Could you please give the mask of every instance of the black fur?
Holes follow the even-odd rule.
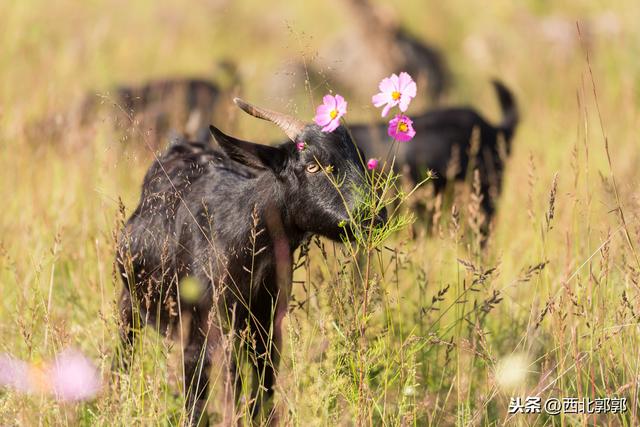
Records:
[[[453,179],[462,181],[466,179],[469,167],[472,136],[473,130],[477,129],[479,140],[478,150],[472,167],[479,170],[483,200],[483,207],[489,217],[494,214],[496,203],[496,198],[501,188],[505,160],[511,150],[511,143],[518,121],[518,111],[513,95],[501,82],[493,81],[503,113],[502,122],[495,126],[489,123],[474,109],[467,107],[434,109],[413,118],[416,137],[409,142],[399,144],[396,160],[397,171],[401,172],[406,165],[414,182],[422,180],[427,170],[434,171],[437,177],[434,181],[436,192],[442,191],[451,177],[447,172],[448,166],[457,160],[458,166]],[[386,124],[374,125],[355,125],[350,128],[353,138],[369,157],[385,158],[389,152],[389,138]],[[501,154],[500,135],[504,138],[504,152]]]
[[[176,326],[178,307],[191,315],[192,322],[185,350],[185,371],[187,382],[195,379],[185,400],[195,423],[204,413],[212,349],[221,342],[221,335],[231,331],[237,346],[241,332],[248,326],[256,347],[250,349],[257,379],[252,386],[256,412],[262,400],[272,394],[278,362],[281,320],[287,309],[292,277],[292,254],[306,235],[314,233],[340,241],[346,228],[338,224],[349,220],[347,209],[356,209],[359,202],[357,187],[366,186],[366,176],[359,152],[342,126],[330,134],[322,133],[316,125],[308,125],[297,140],[307,142],[307,148],[299,152],[292,141],[273,147],[238,140],[211,126],[211,132],[223,151],[218,151],[206,143],[180,142],[172,146],[151,166],[144,179],[139,205],[127,222],[120,239],[117,260],[124,282],[120,305],[122,321],[121,336],[126,350],[133,343],[137,316],[133,313],[139,308],[142,325],[154,325],[165,333]],[[194,278],[203,285],[204,292],[197,301],[178,300],[177,287],[185,277]],[[343,199],[323,171],[311,172],[306,168],[317,163],[325,167],[331,165],[334,177],[340,182]],[[229,366],[232,381],[238,386],[237,365]]]

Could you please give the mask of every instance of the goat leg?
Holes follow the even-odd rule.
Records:
[[[211,364],[211,357],[210,352],[207,347],[208,333],[209,328],[206,323],[207,317],[206,313],[201,313],[194,309],[188,340],[184,353],[185,391],[186,395],[185,404],[187,413],[189,417],[189,424],[193,426],[206,426],[209,424],[206,410],[206,406],[208,395],[209,377]]]
[[[264,298],[263,306],[254,313],[255,324],[253,329],[256,333],[256,347],[253,352],[254,360],[252,364],[253,374],[252,400],[254,404],[252,410],[252,417],[264,416],[266,418],[260,421],[270,425],[274,423],[275,412],[274,408],[267,414],[260,414],[264,406],[270,402],[273,396],[277,373],[279,366],[282,337],[281,327],[284,316],[287,311],[287,297],[280,295],[274,299],[270,296]]]
[[[112,361],[112,372],[121,371],[128,371],[132,362],[134,354],[134,344],[137,334],[140,329],[140,319],[138,313],[134,311],[133,301],[129,289],[124,285],[118,305],[118,324],[120,344]]]

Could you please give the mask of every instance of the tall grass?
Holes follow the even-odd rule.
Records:
[[[407,198],[393,233],[367,235],[350,245],[313,238],[296,255],[293,290],[274,405],[280,424],[295,425],[637,425],[638,421],[638,336],[640,267],[637,260],[639,227],[637,126],[640,116],[637,77],[640,71],[636,2],[624,1],[608,6],[593,2],[468,4],[459,0],[427,3],[409,0],[396,8],[410,30],[444,47],[458,82],[449,102],[470,102],[495,119],[498,113],[487,79],[495,74],[514,87],[525,118],[515,137],[497,217],[485,230],[472,173],[466,186],[453,186],[440,198],[427,198],[428,184]],[[264,99],[276,68],[288,62],[292,53],[307,52],[309,58],[348,21],[336,3],[314,2],[291,6],[284,2],[206,2],[189,8],[173,2],[27,2],[1,2],[0,120],[0,350],[38,363],[68,346],[78,347],[97,361],[108,385],[94,402],[67,405],[48,398],[0,390],[0,425],[176,425],[186,420],[182,397],[181,342],[165,340],[149,328],[141,330],[136,359],[129,373],[112,382],[111,361],[117,346],[115,304],[121,284],[113,266],[117,230],[136,204],[142,177],[152,157],[149,151],[121,138],[104,122],[91,129],[67,129],[63,140],[28,136],[25,130],[34,119],[67,109],[86,91],[107,94],[110,83],[178,73],[207,74],[214,59],[228,56],[240,62],[246,99]],[[625,414],[555,416],[506,413],[511,396],[552,397],[627,397],[629,410]],[[213,368],[209,411],[213,421],[223,419],[224,370]],[[237,133],[264,143],[280,137],[277,132],[243,119]],[[297,91],[296,115],[306,117],[327,87]],[[419,219],[409,226],[407,204],[413,203],[421,196],[433,219],[428,224]],[[375,117],[367,100],[350,100],[349,121]],[[249,407],[240,407],[236,415],[246,421]],[[289,99],[273,99],[276,109],[288,105]],[[380,182],[402,188],[392,175]],[[574,21],[581,20],[581,40]]]

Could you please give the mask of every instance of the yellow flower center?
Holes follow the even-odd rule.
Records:
[[[335,110],[332,110],[329,114],[331,118],[331,119],[335,119],[338,115],[338,111],[334,109]]]
[[[393,100],[399,100],[401,96],[401,93],[398,91],[393,91],[391,95]]]
[[[398,125],[398,130],[403,133],[406,133],[408,130],[408,126],[405,122],[401,121]]]

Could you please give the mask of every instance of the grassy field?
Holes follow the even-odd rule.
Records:
[[[445,104],[470,103],[496,122],[500,113],[488,80],[496,75],[514,89],[522,112],[498,210],[486,248],[479,247],[472,201],[463,194],[442,207],[431,237],[420,222],[394,234],[374,257],[375,277],[367,295],[368,313],[361,313],[363,293],[358,284],[347,283],[340,272],[350,257],[340,245],[316,240],[303,267],[296,272],[292,309],[285,323],[285,344],[275,403],[282,425],[638,425],[639,419],[640,222],[638,129],[640,124],[640,3],[636,1],[488,2],[406,0],[392,3],[409,31],[442,48],[453,71],[454,82]],[[30,122],[70,108],[87,92],[107,94],[110,84],[176,75],[210,76],[215,60],[230,59],[239,65],[244,98],[309,119],[327,88],[298,89],[294,99],[276,95],[269,86],[281,69],[303,54],[310,58],[350,22],[339,1],[270,2],[209,0],[192,5],[175,1],[0,1],[0,351],[37,363],[70,346],[81,349],[99,365],[106,386],[95,401],[67,405],[46,397],[0,390],[0,425],[176,425],[183,421],[179,343],[164,340],[148,328],[143,335],[140,356],[118,386],[111,384],[111,359],[117,342],[115,304],[121,285],[114,271],[115,237],[123,219],[137,205],[142,177],[152,157],[148,149],[119,140],[104,126],[91,133],[69,128],[61,140],[25,135]],[[510,397],[538,395],[545,399],[626,397],[628,409],[624,414],[577,415],[507,414]],[[270,125],[240,116],[234,130],[223,122],[216,125],[240,137],[266,143],[283,137]],[[367,99],[350,98],[349,121],[376,117]],[[223,372],[214,368],[211,421],[220,420],[219,392]],[[367,323],[365,338],[358,334],[364,317]]]

